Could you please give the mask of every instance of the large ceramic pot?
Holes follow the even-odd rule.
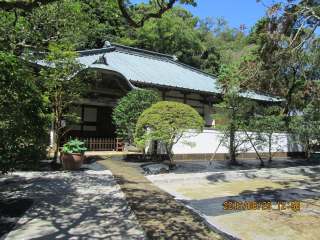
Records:
[[[62,161],[63,169],[66,170],[79,170],[81,167],[83,163],[84,159],[84,154],[82,153],[71,153],[73,154],[66,153],[62,153],[61,159]]]

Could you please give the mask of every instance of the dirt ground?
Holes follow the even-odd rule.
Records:
[[[268,240],[273,239],[293,240],[297,239],[319,239],[320,231],[319,227],[320,221],[320,166],[298,166],[300,167],[278,168],[255,170],[241,170],[235,171],[188,173],[188,171],[165,174],[148,176],[148,179],[156,185],[169,193],[196,211],[204,218],[215,228],[236,238],[243,239],[264,239]],[[253,204],[262,204],[257,206]]]
[[[109,159],[99,162],[112,172],[125,195],[127,201],[134,213],[141,226],[145,232],[148,239],[156,239],[184,240],[197,239],[206,240],[225,239],[221,235],[209,228],[205,223],[202,218],[190,210],[167,193],[148,181],[141,171],[138,164],[133,164],[122,161]]]

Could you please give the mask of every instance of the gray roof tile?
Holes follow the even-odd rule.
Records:
[[[112,46],[105,48],[79,51],[78,61],[87,68],[92,68],[108,70],[117,72],[133,83],[140,83],[154,85],[158,85],[191,90],[212,94],[220,94],[221,92],[218,85],[217,78],[214,76],[192,67],[178,62],[176,61],[174,56],[163,54],[116,44],[112,44]],[[250,91],[240,93],[240,96],[256,100],[277,102],[282,100],[278,98]],[[37,63],[43,65],[42,61]]]

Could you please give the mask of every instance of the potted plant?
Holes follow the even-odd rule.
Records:
[[[88,149],[84,146],[84,142],[81,141],[77,139],[75,139],[69,141],[63,145],[62,154],[61,158],[63,167],[66,170],[76,170],[80,169],[80,168],[83,163],[84,157],[84,152]]]

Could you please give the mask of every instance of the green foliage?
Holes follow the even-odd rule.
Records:
[[[219,111],[213,117],[221,123],[216,127],[223,132],[223,137],[221,140],[225,146],[229,149],[229,156],[232,164],[236,164],[236,155],[240,148],[248,139],[243,137],[243,135],[239,136],[238,131],[242,130],[246,130],[256,110],[256,105],[254,102],[240,96],[241,86],[245,80],[240,70],[239,64],[232,63],[234,64],[224,65],[220,68],[219,80],[220,87],[223,91],[223,101],[220,103],[214,105],[215,108],[222,109]]]
[[[29,11],[18,10],[14,11],[0,11],[0,49],[11,50],[17,54],[21,54],[24,49],[29,48],[39,50],[47,50],[50,44],[72,44],[77,50],[87,48],[93,48],[102,47],[105,40],[113,41],[117,41],[118,38],[123,35],[123,31],[128,28],[125,23],[122,17],[116,1],[110,0],[92,0],[88,1],[74,0],[61,0],[48,4],[42,5]]]
[[[246,38],[244,34],[238,30],[229,28],[226,22],[220,19],[214,20],[209,18],[202,20],[194,16],[188,11],[179,7],[175,7],[170,11],[164,14],[161,19],[148,20],[142,28],[136,29],[128,29],[126,34],[118,40],[123,44],[159,52],[176,55],[179,60],[194,67],[199,68],[209,73],[217,74],[221,63],[227,63],[242,56],[242,52],[246,52]]]
[[[133,28],[128,26],[119,9],[117,2],[112,0],[92,0],[88,1],[72,0],[63,0],[43,5],[30,11],[17,10],[16,13],[12,11],[8,12],[0,10],[0,48],[15,52],[20,55],[26,48],[46,50],[50,44],[72,44],[75,49],[79,50],[87,48],[101,48],[106,40],[169,54],[176,55],[182,62],[201,69],[209,73],[217,74],[221,63],[227,63],[239,58],[248,49],[245,35],[241,31],[229,28],[225,20],[221,19],[214,20],[209,18],[202,20],[194,16],[188,11],[180,7],[175,7],[166,13],[159,19],[148,19],[141,28]],[[147,12],[151,11],[155,12],[160,7],[153,2],[149,4],[142,4],[134,5],[130,11],[135,19],[140,19]],[[194,4],[194,1],[183,1],[183,4]]]
[[[25,64],[11,54],[0,52],[0,172],[5,173],[17,169],[26,169],[35,167],[40,159],[45,153],[45,147],[47,135],[47,130],[48,122],[45,114],[46,110],[44,106],[41,93],[35,81],[35,77],[32,70],[24,65]]]
[[[282,115],[281,108],[278,106],[265,106],[267,107],[262,107],[259,112],[255,117],[254,121],[251,126],[253,130],[254,129],[258,131],[262,131],[265,133],[269,133],[271,134],[277,132],[281,132],[285,130],[284,116]]]
[[[51,52],[46,60],[55,63],[56,69],[48,68],[41,71],[42,84],[41,89],[44,96],[42,104],[48,104],[52,113],[52,121],[57,133],[57,141],[67,130],[60,123],[65,119],[69,123],[77,120],[74,115],[68,113],[69,105],[85,92],[85,84],[76,77],[70,78],[82,69],[74,60],[76,56],[74,51],[86,48],[101,48],[106,40],[169,54],[175,54],[180,61],[213,74],[219,74],[220,85],[224,92],[224,100],[219,109],[229,109],[223,118],[228,119],[224,131],[229,128],[229,135],[237,129],[246,128],[245,120],[250,114],[251,104],[238,96],[239,91],[250,89],[282,96],[286,100],[282,110],[289,125],[291,113],[297,110],[304,111],[313,100],[314,92],[319,92],[314,80],[319,79],[320,57],[319,37],[314,33],[319,26],[319,4],[315,1],[287,1],[277,2],[271,6],[266,17],[258,21],[248,37],[243,31],[229,27],[224,19],[212,19],[208,18],[201,20],[180,7],[176,7],[162,15],[161,19],[148,19],[141,28],[133,28],[128,25],[128,17],[123,17],[116,0],[61,0],[37,6],[29,10],[18,8],[8,11],[0,10],[0,50],[20,56],[27,49]],[[151,1],[147,4],[132,4],[128,1],[119,1],[124,3],[125,8],[134,21],[144,18],[146,13],[157,12],[160,6],[158,1]],[[127,118],[126,122],[118,119],[120,128],[118,134],[131,141],[138,114]],[[277,114],[273,113],[258,121],[255,127],[267,129],[271,133],[278,119]],[[196,1],[190,0],[180,0],[179,3],[195,5]],[[159,1],[166,6],[169,1]]]
[[[273,140],[274,133],[285,132],[286,128],[284,118],[281,107],[277,106],[265,106],[260,108],[258,112],[250,122],[249,128],[258,133],[255,138],[256,142],[259,147],[267,146],[268,148],[269,161],[271,161],[273,156],[272,155],[272,149],[276,149],[275,148],[276,141]]]
[[[69,130],[62,121],[67,121],[69,125],[77,121],[75,114],[69,111],[70,107],[82,96],[86,93],[87,85],[84,80],[84,76],[78,73],[82,70],[82,66],[75,60],[76,54],[69,45],[59,45],[53,44],[48,47],[50,51],[47,55],[45,60],[49,67],[41,69],[40,75],[42,82],[44,94],[48,102],[48,105],[51,111],[51,120],[53,124],[55,145],[55,158],[57,157],[61,139],[65,133]]]
[[[69,153],[67,154],[78,153],[83,153],[88,149],[85,147],[85,143],[77,139],[73,139],[75,140],[70,140],[66,143],[63,146],[63,153]]]
[[[116,131],[118,137],[126,140],[130,143],[133,143],[133,137],[138,119],[142,112],[156,102],[160,101],[159,95],[155,92],[151,90],[137,89],[137,90],[130,91],[126,96],[122,97],[113,111],[112,116],[113,121],[117,128]]]
[[[255,57],[247,67],[254,73],[248,82],[252,89],[269,93],[283,97],[286,101],[283,107],[283,111],[289,119],[290,112],[299,109],[303,109],[307,103],[304,102],[305,96],[309,94],[309,87],[311,81],[319,77],[319,61],[316,60],[319,53],[319,48],[318,37],[309,34],[311,25],[317,26],[311,21],[304,21],[309,12],[301,15],[300,8],[308,1],[302,1],[299,4],[291,3],[287,5],[280,5],[281,11],[277,8],[272,10],[271,17],[261,19],[255,26],[250,34],[249,38],[251,43],[257,46],[252,52]],[[288,19],[291,15],[296,17]]]
[[[299,141],[302,145],[306,154],[306,157],[309,159],[316,146],[319,146],[320,138],[320,107],[319,102],[311,102],[304,108],[302,114],[299,116],[294,116],[290,123],[290,127],[291,131],[299,137]]]
[[[204,125],[204,121],[197,111],[188,105],[182,103],[166,101],[160,101],[144,111],[139,118],[137,124],[135,134],[135,141],[139,147],[144,147],[152,140],[156,140],[161,142],[165,145],[167,153],[172,163],[173,157],[172,148],[183,136],[188,138],[188,133],[191,129],[194,133],[198,133],[202,131]]]

